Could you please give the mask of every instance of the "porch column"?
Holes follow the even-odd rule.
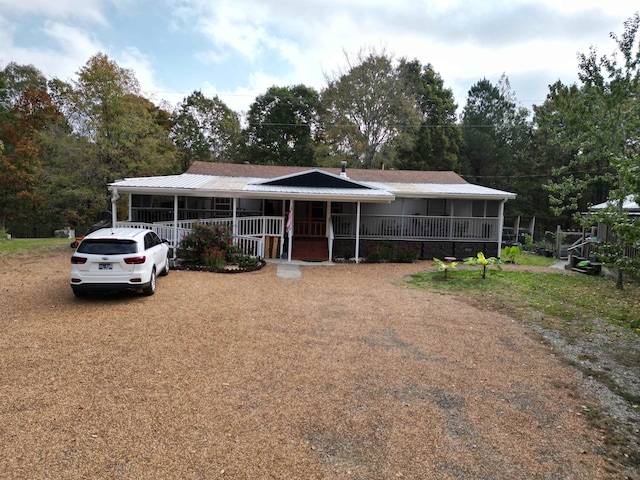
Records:
[[[292,243],[294,220],[294,201],[290,199],[290,207],[289,212],[287,217],[286,228],[288,235],[288,261],[291,262],[292,258]]]
[[[132,222],[133,217],[132,202],[132,193],[128,194],[128,221],[131,222]]]
[[[111,214],[112,212],[112,226],[116,228],[117,218],[117,201],[120,197],[118,193],[117,188],[112,189],[112,196],[111,200],[112,208]]]
[[[455,206],[455,200],[452,199],[451,202],[450,220],[449,225],[449,238],[452,242],[453,241],[454,231],[454,226]]]
[[[361,204],[362,203],[358,202],[357,203],[356,224],[356,228],[355,251],[355,259],[356,263],[359,263],[359,244],[360,238],[359,234],[360,230],[361,205]]]
[[[233,206],[232,227],[232,231],[233,239],[236,240],[238,232],[237,231],[237,198],[233,196]]]
[[[504,222],[504,206],[507,200],[505,199],[500,202],[499,209],[499,215],[498,232],[497,259],[500,259],[501,255],[501,250],[502,238]]]
[[[328,200],[327,205],[327,213],[326,217],[327,229],[328,249],[329,253],[329,261],[332,261],[333,255],[333,250],[334,234],[332,224],[331,210],[332,202]]]
[[[177,255],[177,249],[179,241],[178,236],[178,208],[179,204],[177,195],[174,195],[174,199],[173,226],[173,258],[175,259]]]
[[[282,230],[280,234],[279,251],[279,257],[281,260],[284,250],[285,234],[286,230],[283,233]],[[282,199],[282,208],[280,214],[281,214],[281,218],[286,218],[286,200]]]

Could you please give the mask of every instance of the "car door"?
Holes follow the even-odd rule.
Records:
[[[145,236],[145,249],[153,260],[153,264],[155,265],[158,272],[164,268],[164,264],[166,255],[163,255],[162,243],[158,236],[153,232],[148,232]]]

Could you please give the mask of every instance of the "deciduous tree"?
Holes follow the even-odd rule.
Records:
[[[320,106],[319,93],[314,89],[301,84],[293,87],[271,87],[265,94],[258,97],[251,107],[247,117],[248,125],[245,131],[247,150],[247,158],[250,162],[263,164],[311,166],[315,164],[316,139],[319,132],[319,114]]]
[[[346,159],[352,166],[367,168],[379,167],[383,162],[384,149],[403,133],[409,131],[414,131],[419,127],[420,117],[413,94],[406,88],[406,84],[392,58],[384,53],[372,52],[366,55],[361,51],[353,61],[347,56],[348,71],[338,74],[333,78],[328,78],[328,85],[322,94],[322,101],[326,114],[325,119],[326,139],[332,156]]]
[[[237,154],[241,138],[241,129],[238,117],[219,97],[208,98],[199,91],[194,91],[179,104],[171,119],[172,124],[171,133],[171,138],[178,148],[182,172],[187,170],[194,161],[205,161],[234,162],[237,158]]]
[[[607,199],[610,206],[598,215],[597,220],[610,225],[617,236],[617,243],[608,246],[608,260],[618,268],[618,289],[623,287],[623,271],[628,270],[637,270],[640,259],[633,260],[624,255],[624,246],[640,246],[640,224],[629,217],[622,209],[624,200],[631,194],[640,195],[638,187],[638,174],[640,170],[639,142],[640,138],[640,15],[636,14],[625,22],[625,30],[622,36],[610,34],[618,49],[610,56],[599,56],[593,47],[587,54],[579,54],[579,74],[580,86],[571,88],[568,102],[558,104],[559,115],[564,124],[555,125],[558,130],[565,129],[568,134],[558,134],[557,140],[560,145],[572,153],[568,163],[556,170],[560,179],[549,184],[551,198],[557,211],[573,210],[578,206],[574,199],[579,197],[594,187],[608,189]],[[550,99],[557,100],[561,98],[552,90]]]

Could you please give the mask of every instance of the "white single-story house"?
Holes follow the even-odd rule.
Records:
[[[629,195],[623,200],[622,209],[629,218],[636,218],[640,217],[640,206],[633,195]],[[603,223],[598,223],[596,235],[599,240],[609,243],[615,243],[615,236],[611,230],[611,226]],[[589,212],[601,212],[608,208],[618,208],[616,204],[610,200],[590,207]]]
[[[113,225],[132,225],[153,229],[175,247],[195,222],[224,224],[232,229],[234,242],[250,254],[264,258],[316,261],[365,257],[371,248],[382,241],[409,245],[419,250],[421,258],[468,257],[480,251],[493,256],[499,255],[502,238],[505,201],[516,198],[516,194],[471,184],[452,171],[419,171],[346,169],[344,162],[341,168],[319,168],[195,162],[185,174],[164,176],[132,178],[115,181],[107,186],[112,196]],[[127,199],[128,218],[118,218],[118,202]]]

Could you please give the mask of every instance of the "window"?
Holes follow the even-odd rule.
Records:
[[[443,199],[429,199],[427,207],[427,216],[441,216],[445,215],[446,211],[445,207],[447,202]]]
[[[78,253],[102,255],[113,255],[137,253],[137,243],[132,240],[100,239],[84,239],[78,247]]]
[[[162,242],[158,236],[154,232],[150,232],[146,234],[144,238],[145,250],[147,250],[156,246],[162,243]]]
[[[212,201],[214,206],[214,210],[231,211],[232,199],[228,197],[216,197],[212,199]]]
[[[472,216],[475,217],[485,217],[485,203],[487,203],[483,200],[474,200],[472,206]]]

